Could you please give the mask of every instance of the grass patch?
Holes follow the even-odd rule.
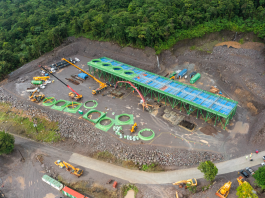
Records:
[[[108,197],[109,198],[117,198],[118,196],[118,192],[115,188],[115,190],[109,190],[100,185],[96,183],[91,183],[87,181],[81,181],[73,182],[69,183],[69,180],[65,179],[61,176],[59,175],[57,178],[57,180],[66,186],[84,195],[89,197],[104,198]]]
[[[164,169],[159,165],[155,163],[153,163],[149,165],[142,165],[141,171],[142,170],[148,172],[157,172],[164,171]]]
[[[239,41],[240,44],[243,44],[244,43],[244,39],[242,37]]]
[[[191,45],[190,50],[195,50],[196,48],[195,44],[194,46],[192,46]]]
[[[136,195],[138,192],[139,191],[137,187],[133,184],[126,184],[128,185],[123,185],[121,188],[121,193],[123,196],[124,197],[127,195],[128,191],[132,189],[133,190],[135,194],[134,193],[134,197],[136,197]]]
[[[133,161],[129,160],[123,160],[119,159],[110,153],[111,152],[105,151],[99,151],[95,153],[91,156],[95,159],[103,161],[121,166],[125,168],[136,170],[140,170],[148,172],[160,172],[165,170],[159,165],[154,163],[153,163],[150,165],[143,165],[141,166],[137,163],[136,165]]]
[[[4,103],[0,103],[0,122],[3,122],[2,126],[6,128],[6,131],[28,137],[32,139],[37,141],[50,142],[57,142],[61,140],[61,136],[56,132],[59,130],[58,123],[56,122],[51,122],[47,120],[44,118],[36,117],[33,119],[27,115],[24,111],[13,108],[8,104]],[[36,123],[38,127],[34,127],[34,123]]]

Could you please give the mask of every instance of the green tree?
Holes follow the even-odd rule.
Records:
[[[87,20],[85,20],[83,24],[83,28],[84,32],[89,32],[91,28],[90,26],[90,22],[87,18]]]
[[[213,162],[209,161],[204,161],[206,162],[201,162],[198,167],[199,170],[203,173],[204,173],[204,177],[207,181],[211,181],[212,182],[215,178],[216,174],[217,176],[218,170],[216,166],[215,166]]]
[[[197,189],[197,186],[192,186],[191,184],[187,183],[186,185],[188,190],[193,194],[195,194]]]
[[[255,179],[255,183],[264,190],[265,190],[265,166],[261,166],[263,167],[259,167],[259,168],[255,173],[253,176]]]
[[[6,131],[0,131],[0,155],[4,154],[8,154],[12,152],[14,148],[14,145],[15,141],[14,136],[10,134],[5,132]]]
[[[258,198],[258,197],[255,192],[251,185],[247,182],[242,183],[244,184],[238,186],[237,189],[237,193],[235,194],[239,197],[237,198]]]

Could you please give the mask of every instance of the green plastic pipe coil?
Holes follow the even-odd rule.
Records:
[[[147,129],[143,129],[138,132],[138,137],[142,140],[147,141],[152,140],[155,136],[155,132],[153,130],[149,129],[145,128]],[[147,137],[142,136],[141,133],[145,131],[151,131],[152,133],[152,135]]]
[[[84,103],[84,107],[88,109],[97,107],[98,105],[97,101],[95,100],[90,100]],[[85,105],[89,102],[94,102],[95,103],[94,106],[89,107]]]

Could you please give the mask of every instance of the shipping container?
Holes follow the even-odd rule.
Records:
[[[191,78],[190,83],[193,84],[199,79],[200,79],[201,76],[200,73],[197,73],[196,75]]]
[[[183,69],[177,76],[177,79],[181,78],[187,73],[187,69]]]
[[[63,185],[63,184],[52,178],[47,175],[43,175],[42,180],[51,186],[60,191],[61,189],[62,191]]]
[[[36,81],[35,80],[31,81],[32,84],[37,85],[41,85],[42,83],[42,81]]]
[[[89,198],[87,197],[86,197],[83,195],[70,188],[65,186],[62,190],[62,193],[67,196],[71,198]]]

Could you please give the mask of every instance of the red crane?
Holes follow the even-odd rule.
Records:
[[[149,107],[154,107],[151,105],[147,104],[147,103],[144,98],[140,91],[137,89],[138,88],[134,86],[133,83],[132,83],[129,81],[117,81],[115,86],[115,90],[118,86],[118,83],[128,83],[129,84],[137,91],[141,98],[143,102],[141,103],[138,103],[138,105],[140,104],[143,106],[143,110],[145,107],[148,111]]]

